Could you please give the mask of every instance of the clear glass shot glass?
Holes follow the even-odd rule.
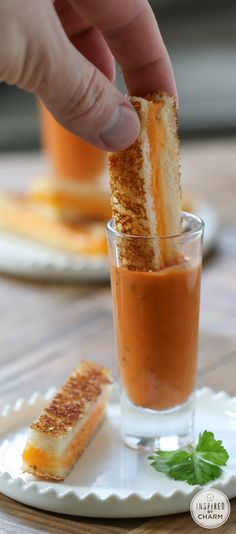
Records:
[[[122,433],[125,443],[130,447],[137,450],[174,450],[191,444],[193,439],[194,394],[195,388],[197,360],[200,289],[204,224],[200,218],[193,214],[182,212],[182,231],[180,235],[143,237],[119,233],[114,229],[112,220],[108,221],[107,230],[115,327],[121,388]]]

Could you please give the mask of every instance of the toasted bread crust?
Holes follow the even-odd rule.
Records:
[[[109,158],[110,184],[111,189],[113,222],[114,229],[121,233],[136,236],[168,236],[179,235],[181,231],[181,195],[177,127],[177,116],[175,98],[162,93],[153,93],[144,98],[131,97],[130,99],[139,117],[141,126],[138,138],[130,147],[118,153],[110,153]],[[120,263],[130,269],[156,270],[167,264],[171,263],[176,255],[176,251],[163,248],[165,247],[157,239],[152,241],[140,240],[123,240],[120,249]],[[161,121],[165,136],[165,141],[163,145],[160,139],[158,146],[152,144],[149,135],[149,102],[162,105],[155,110],[156,129]],[[159,173],[157,178],[152,167],[152,159],[153,153],[159,162]],[[154,180],[156,188],[159,196],[155,199],[154,186]]]
[[[42,480],[59,482],[64,480],[65,478],[65,476],[57,475],[56,473],[52,475],[51,473],[43,472],[36,468],[38,467],[32,465],[28,471],[25,470],[24,472],[27,472],[34,475],[35,476],[39,479]]]
[[[144,163],[143,150],[141,144],[140,135],[135,142],[128,148],[120,152],[109,154],[110,183],[112,194],[111,198],[114,226],[117,231],[126,234],[140,236],[144,236],[149,235],[149,227],[147,213],[145,207],[145,189],[142,175],[142,171]],[[138,100],[133,99],[132,102],[141,122],[144,118],[144,110],[142,110],[142,103]]]
[[[146,125],[148,106],[145,100],[132,97],[131,101],[139,117],[141,125],[141,131],[136,141],[129,147],[121,152],[109,154],[109,169],[113,223],[116,231],[131,236],[137,236],[144,237],[149,236],[155,233],[154,228],[151,229],[146,204],[146,197],[144,173],[145,173],[145,160],[143,135],[146,136],[144,125]],[[121,264],[131,270],[151,270],[154,266],[159,268],[159,258],[154,257],[159,253],[154,251],[153,247],[142,239],[127,238],[124,242],[124,238],[119,245],[119,259]]]
[[[31,425],[26,445],[22,455],[23,461],[23,471],[33,474],[40,478],[47,480],[63,480],[77,459],[82,453],[96,430],[103,420],[108,394],[107,387],[111,382],[108,369],[97,364],[85,361],[80,363],[79,368],[70,376],[65,384],[39,416]]]
[[[93,435],[101,424],[105,413],[107,393],[102,395],[95,409],[89,419],[89,424],[85,423],[82,427],[72,438],[68,444],[62,458],[57,458],[54,454],[52,459],[57,460],[57,466],[49,469],[47,467],[41,468],[31,463],[27,464],[24,460],[24,472],[28,472],[44,480],[49,480],[62,481],[73,466],[75,462],[82,454]],[[64,460],[68,453],[70,457],[70,463],[65,468]]]
[[[35,475],[41,479],[58,481],[63,480],[76,461],[81,455],[94,434],[102,422],[105,412],[107,396],[106,390],[100,397],[99,401],[96,404],[88,420],[86,420],[82,426],[72,437],[68,443],[63,455],[60,457],[54,453],[52,453],[51,458],[54,464],[56,460],[56,465],[50,467],[50,470],[48,466],[40,467],[24,460],[23,468],[24,472],[28,472]],[[65,460],[69,454],[69,464],[65,465]],[[41,450],[44,451],[45,447]]]
[[[53,398],[51,402],[47,405],[42,414],[32,424],[30,428],[51,436],[61,436],[67,432],[67,430],[79,422],[86,412],[89,405],[97,399],[102,392],[104,385],[111,383],[107,369],[94,363],[90,362],[82,361],[78,369],[72,373],[62,388]]]

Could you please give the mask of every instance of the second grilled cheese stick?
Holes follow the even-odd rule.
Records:
[[[103,419],[108,395],[108,386],[111,382],[108,369],[94,363],[85,361],[80,363],[79,367],[69,378],[65,384],[31,426],[28,435],[27,443],[23,452],[23,471],[34,474],[40,478],[45,479],[63,480],[77,459],[82,453],[94,433]]]
[[[170,236],[179,235],[181,231],[181,194],[179,164],[179,155],[175,98],[167,95],[154,93],[146,98],[131,97],[130,99],[139,117],[141,126],[139,136],[133,145],[121,152],[109,154],[110,168],[110,181],[112,196],[112,205],[114,225],[116,230],[125,234],[141,236]],[[176,261],[178,254],[176,247],[169,240],[153,240],[152,250],[147,251],[143,240],[144,255],[149,258],[147,268],[157,269]]]
[[[107,248],[106,243],[106,238],[103,224],[98,222],[75,224],[69,224],[52,217],[48,212],[47,207],[42,206],[41,208],[25,197],[10,193],[0,193],[0,229],[4,231],[40,242],[44,244],[65,252],[77,255],[106,255]]]
[[[73,180],[51,177],[34,178],[28,194],[30,199],[42,206],[52,206],[62,220],[71,222],[83,219],[102,221],[108,220],[111,216],[111,209],[109,193],[100,186],[93,184],[81,182]]]

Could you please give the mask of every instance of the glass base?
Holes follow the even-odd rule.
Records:
[[[175,450],[192,445],[193,441],[193,427],[194,405],[194,394],[192,394],[184,404],[175,407],[167,410],[158,411],[144,408],[137,406],[130,402],[125,393],[122,391],[121,398],[122,424],[122,433],[125,444],[132,449],[143,451],[162,450]]]

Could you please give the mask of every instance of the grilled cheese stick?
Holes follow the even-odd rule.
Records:
[[[48,215],[47,209],[38,210],[36,206],[25,197],[8,193],[0,193],[0,229],[23,237],[30,238],[68,253],[86,255],[105,255],[107,250],[106,239],[104,225],[101,223],[92,223],[70,224],[55,219]]]
[[[111,381],[108,369],[91,362],[83,361],[75,372],[70,376],[65,384],[30,427],[26,445],[23,452],[23,472],[31,473],[42,479],[63,480],[83,451],[103,419],[108,395],[108,387]]]
[[[29,199],[41,206],[51,206],[62,220],[69,221],[75,221],[83,219],[106,221],[111,217],[111,206],[109,193],[101,186],[82,182],[59,178],[51,177],[41,177],[33,180],[28,194]]]
[[[155,93],[144,98],[132,97],[130,99],[139,117],[141,126],[139,135],[135,143],[128,148],[118,153],[110,153],[109,158],[110,182],[112,197],[112,208],[114,227],[117,231],[126,234],[140,236],[173,236],[181,234],[181,195],[177,125],[175,98],[162,93]],[[132,241],[127,240],[127,251],[121,251],[122,262],[130,268],[134,268],[134,260],[141,255],[146,263],[146,268],[155,270],[167,265],[175,263],[178,256],[178,251],[175,245],[168,240],[154,239],[151,246],[140,239],[140,247],[136,245],[136,250],[132,250]]]

